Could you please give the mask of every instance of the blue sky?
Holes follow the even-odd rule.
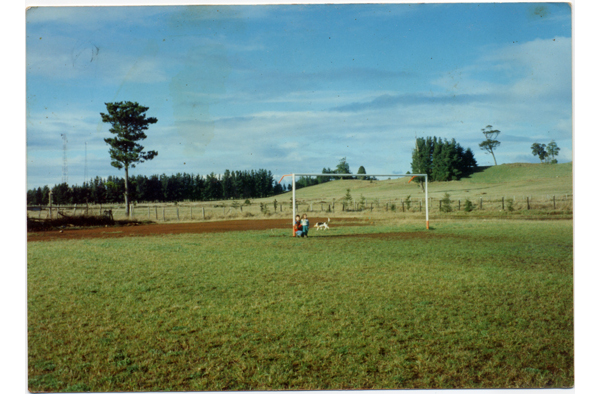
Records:
[[[554,138],[561,149],[558,162],[572,161],[571,9],[567,3],[490,3],[486,4],[209,6],[32,8],[27,13],[26,37],[27,77],[27,188],[61,183],[63,156],[61,133],[67,133],[69,184],[83,183],[86,142],[88,176],[123,175],[111,166],[104,138],[109,137],[108,126],[99,121],[106,102],[136,101],[150,108],[147,115],[159,118],[157,124],[151,125],[143,145],[160,153],[155,159],[132,170],[132,174],[206,173],[267,168],[277,175],[293,172],[320,172],[323,167],[333,167],[345,156],[354,172],[363,164],[368,173],[404,173],[410,170],[410,158],[415,136],[454,138],[464,147],[472,148],[480,165],[493,165],[493,158],[477,148],[483,137],[481,129],[490,124],[501,131],[497,162],[538,162],[529,149],[533,142],[547,143]]]

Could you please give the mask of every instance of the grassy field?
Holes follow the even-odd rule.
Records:
[[[29,243],[28,248],[28,322],[29,388],[33,391],[109,391],[399,388],[568,387],[574,384],[573,351],[573,229],[571,220],[543,221],[507,220],[438,220],[430,231],[424,231],[422,222],[405,219],[368,226],[339,228],[305,239],[291,238],[287,230]]]

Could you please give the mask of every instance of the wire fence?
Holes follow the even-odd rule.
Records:
[[[274,202],[253,202],[241,204],[229,202],[216,202],[167,204],[139,203],[130,205],[130,216],[127,217],[125,204],[91,204],[80,206],[75,205],[27,206],[27,215],[31,218],[46,219],[57,218],[61,216],[111,216],[116,220],[133,219],[143,221],[168,222],[213,220],[261,216],[286,216],[292,213],[292,202]],[[478,196],[467,198],[449,198],[429,197],[429,213],[469,210],[477,211],[514,211],[527,210],[550,211],[569,211],[573,209],[573,194],[564,194],[560,195]],[[399,197],[395,199],[371,199],[367,198],[358,200],[297,200],[296,213],[329,214],[367,212],[391,213],[402,212],[425,212],[425,198]]]

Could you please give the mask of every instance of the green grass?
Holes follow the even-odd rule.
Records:
[[[485,195],[486,198],[533,196],[538,198],[555,195],[560,198],[566,194],[572,194],[573,190],[572,163],[557,164],[553,165],[541,164],[516,163],[492,166],[459,181],[441,182],[433,182],[429,184],[429,196],[435,198],[442,198],[445,193],[449,193],[453,199],[462,198],[473,198]],[[390,180],[384,179],[374,182],[354,180],[339,180],[297,190],[297,199],[310,201],[322,199],[329,201],[333,198],[340,200],[346,193],[346,189],[350,188],[353,197],[358,201],[361,195],[370,200],[377,197],[381,200],[395,199],[400,200],[410,195],[415,199],[420,198],[424,195],[416,183],[408,183],[409,178],[394,178]],[[280,201],[284,201],[284,197],[291,198],[291,192],[281,196],[275,196]],[[264,200],[272,201],[272,198]]]
[[[573,230],[571,221],[478,221],[437,221],[431,231],[422,230],[422,222],[401,221],[394,225],[336,228],[308,239],[293,239],[286,230],[28,243],[28,314],[29,388],[33,391],[89,391],[224,390],[398,388],[567,387],[573,386]]]

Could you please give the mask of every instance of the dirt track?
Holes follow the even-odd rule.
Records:
[[[27,242],[40,241],[47,241],[63,239],[114,238],[132,236],[146,236],[168,234],[190,234],[256,230],[280,229],[289,228],[291,234],[291,226],[290,219],[268,219],[264,220],[238,220],[211,222],[154,224],[131,226],[119,226],[79,229],[63,229],[62,233],[58,230],[32,233],[28,233]],[[349,218],[336,218],[330,223],[332,227],[337,226],[355,226],[360,224],[361,219]],[[321,221],[326,221],[327,218],[316,218],[310,218],[311,224]]]

